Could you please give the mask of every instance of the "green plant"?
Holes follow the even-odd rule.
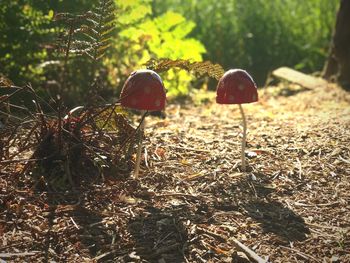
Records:
[[[192,22],[187,20],[180,14],[173,12],[168,12],[156,17],[152,17],[150,1],[137,0],[127,4],[123,1],[117,1],[118,10],[117,14],[121,14],[121,16],[117,15],[118,34],[118,38],[115,39],[114,46],[118,55],[114,58],[107,59],[105,64],[109,66],[112,78],[120,81],[115,84],[123,83],[123,75],[141,67],[151,58],[188,59],[196,61],[201,61],[206,49],[197,39],[187,37],[196,25]],[[168,97],[173,97],[186,94],[188,93],[190,83],[194,77],[183,71],[170,70],[161,75],[168,92]],[[125,18],[125,13],[131,15]],[[135,10],[138,12],[131,11]]]
[[[4,74],[16,83],[22,84],[30,80],[33,84],[38,83],[44,79],[42,68],[36,67],[40,62],[47,58],[49,50],[45,46],[45,42],[49,40],[53,34],[50,26],[53,16],[53,11],[48,8],[46,3],[35,3],[31,4],[26,1],[20,1],[2,0],[0,7],[0,73]]]
[[[55,77],[59,87],[56,94],[52,97],[50,105],[29,85],[24,88],[17,88],[25,96],[30,95],[33,99],[35,107],[34,111],[22,107],[18,108],[24,110],[26,115],[32,116],[29,131],[24,135],[17,134],[15,130],[22,127],[20,122],[8,128],[12,133],[12,137],[7,135],[1,142],[1,148],[9,149],[10,145],[21,136],[35,135],[29,144],[24,144],[25,150],[31,149],[33,152],[32,159],[36,161],[27,166],[24,172],[28,172],[29,168],[37,186],[43,187],[49,191],[58,192],[73,189],[82,179],[82,171],[92,175],[97,174],[102,176],[105,170],[116,169],[130,160],[130,148],[133,148],[133,136],[136,130],[129,125],[123,111],[116,105],[97,106],[95,101],[89,99],[86,106],[79,106],[70,111],[66,110],[67,96],[82,95],[82,91],[88,91],[90,95],[98,95],[101,90],[101,78],[100,71],[103,67],[102,60],[109,46],[110,36],[114,27],[114,2],[110,0],[99,0],[98,4],[91,11],[87,11],[81,14],[61,13],[56,14],[57,28],[62,29],[57,44],[57,53],[56,60],[46,61],[42,67],[48,76]],[[15,90],[9,95],[0,99],[8,103],[17,92],[15,87],[9,87]],[[10,83],[5,77],[1,77],[1,85]],[[84,75],[81,70],[77,63],[84,63]],[[45,112],[43,105],[50,107],[50,115]],[[112,139],[117,142],[112,146],[107,141]],[[110,127],[114,128],[110,135]]]
[[[61,82],[61,93],[68,94],[74,98],[85,93],[85,98],[96,98],[97,94],[103,89],[101,72],[103,68],[102,60],[106,53],[107,49],[110,45],[112,32],[115,26],[114,23],[115,18],[114,14],[115,10],[115,6],[113,0],[99,0],[98,4],[91,11],[87,11],[81,14],[61,13],[56,14],[55,20],[64,24],[64,28],[57,43],[58,47],[59,62],[61,73],[59,81]],[[81,75],[80,63],[84,63],[85,72]],[[73,93],[77,90],[77,94]]]
[[[6,75],[16,83],[24,84],[30,81],[38,92],[46,98],[60,94],[68,106],[80,103],[86,98],[91,98],[91,93],[97,91],[103,97],[116,97],[124,81],[131,71],[140,68],[151,58],[189,59],[200,62],[205,51],[204,46],[197,40],[188,36],[195,28],[195,24],[176,12],[168,12],[155,17],[152,12],[152,2],[148,0],[135,0],[131,1],[113,0],[93,0],[65,1],[61,3],[36,1],[18,2],[4,0],[0,8],[0,72]],[[183,71],[170,70],[162,76],[169,91],[169,96],[175,96],[188,93],[189,86],[194,77]],[[107,50],[107,42],[112,44]]]
[[[194,21],[197,26],[190,35],[199,40],[205,45],[207,52],[204,58],[221,64],[226,68],[245,68],[255,77],[259,84],[263,84],[268,72],[280,66],[291,66],[307,72],[317,71],[322,68],[327,55],[328,47],[335,21],[335,14],[339,4],[339,0],[311,0],[306,2],[302,0],[273,0],[269,1],[257,0],[240,1],[236,0],[219,1],[203,0],[154,0],[154,15],[156,16],[170,10],[183,14],[186,18]]]

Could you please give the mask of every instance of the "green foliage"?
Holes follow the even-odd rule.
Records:
[[[2,0],[0,7],[0,73],[4,74],[18,84],[30,80],[36,82],[43,70],[37,67],[38,63],[46,58],[48,51],[44,48],[45,42],[49,39],[52,32],[49,26],[53,14],[44,5],[30,4],[29,1],[22,1]]]
[[[71,53],[79,55],[87,55],[94,63],[102,58],[105,54],[106,49],[109,47],[110,35],[111,32],[114,28],[114,14],[115,8],[112,0],[100,0],[99,5],[92,11],[88,11],[81,15],[76,15],[68,13],[60,13],[55,16],[56,21],[64,21],[69,30],[66,35],[61,37],[63,44],[60,48]]]
[[[187,37],[196,25],[192,22],[187,20],[180,14],[173,12],[167,12],[159,16],[152,18],[151,7],[148,1],[139,0],[125,5],[125,1],[116,1],[119,9],[117,17],[117,21],[119,32],[119,36],[115,42],[115,47],[118,55],[113,59],[106,61],[107,64],[112,65],[111,69],[118,81],[117,75],[121,76],[123,72],[128,73],[138,68],[144,67],[145,63],[152,58],[189,59],[196,61],[202,61],[202,54],[206,52],[204,47],[197,39]],[[163,79],[168,92],[169,97],[187,94],[190,83],[193,79],[193,76],[186,72],[182,71],[171,70],[162,74]],[[129,10],[138,10],[137,13]],[[125,17],[126,12],[129,16]]]
[[[109,85],[103,81],[103,58],[107,53],[111,40],[115,26],[114,21],[115,6],[113,0],[99,0],[95,7],[80,14],[64,13],[56,13],[55,20],[57,24],[62,30],[60,31],[59,38],[57,42],[58,53],[56,59],[58,59],[57,63],[44,63],[48,74],[51,71],[62,72],[58,76],[52,75],[60,80],[60,87],[59,92],[68,95],[65,99],[66,103],[69,98],[76,98],[78,97],[85,98],[89,104],[94,103],[98,93],[100,93]]]
[[[69,104],[75,104],[87,97],[91,98],[92,87],[99,87],[99,93],[106,97],[117,97],[116,92],[120,89],[130,72],[141,67],[151,58],[190,59],[194,61],[201,61],[205,50],[203,45],[197,40],[187,37],[195,27],[194,23],[185,19],[182,15],[174,12],[167,12],[159,16],[153,16],[152,9],[152,1],[146,0],[101,0],[55,1],[17,1],[4,0],[0,8],[0,72],[8,77],[18,84],[27,82],[31,82],[36,89],[49,92],[51,96],[61,93],[65,102]],[[183,71],[170,70],[162,76],[171,96],[187,93],[190,82],[194,77]]]
[[[71,104],[76,104],[88,96],[92,84],[101,87],[100,92],[104,97],[116,97],[127,76],[134,70],[143,67],[148,60],[167,58],[174,61],[185,60],[201,62],[203,58],[221,64],[226,68],[246,68],[261,85],[268,72],[281,65],[290,66],[308,72],[320,70],[325,61],[339,0],[270,0],[249,0],[245,1],[231,0],[127,0],[36,1],[32,0],[20,1],[2,0],[0,7],[0,73],[9,78],[19,85],[29,82],[37,89],[55,94],[65,87]],[[187,94],[193,77],[187,71],[172,69],[161,73],[170,96]],[[74,32],[70,34],[69,15],[66,21],[54,21],[55,14],[62,13],[71,13],[70,20],[75,17]],[[61,38],[59,42],[61,50],[67,50],[69,35],[74,39],[69,48],[69,59],[64,63],[65,52],[57,54],[55,43],[58,34]],[[114,19],[111,13],[104,13],[102,4],[112,5],[116,7]],[[65,86],[61,84],[63,77],[68,80]],[[101,22],[93,13],[100,14]],[[52,80],[56,80],[56,84],[52,85]],[[65,67],[66,74],[61,73]],[[109,33],[102,36],[102,32]]]
[[[234,0],[220,0],[216,1],[208,0],[154,0],[155,15],[160,14],[170,9],[184,14],[186,18],[193,20],[197,25],[191,35],[204,43],[207,50],[206,59],[219,63],[226,68],[244,68],[251,72],[261,85],[268,72],[275,68],[283,65],[295,67],[306,72],[313,72],[321,69],[327,55],[329,42],[331,38],[332,30],[335,23],[335,16],[339,0],[311,0],[307,1],[301,0],[248,0],[244,1]]]

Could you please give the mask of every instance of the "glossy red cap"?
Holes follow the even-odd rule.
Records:
[[[254,81],[250,75],[246,71],[239,69],[231,69],[224,74],[220,79],[217,86],[217,91],[216,102],[220,104],[241,104],[254,102],[258,101],[257,87]]]
[[[120,98],[121,100],[121,105],[125,107],[138,110],[159,111],[165,108],[166,95],[164,86],[162,81],[159,75],[155,71],[144,69],[146,70],[139,70],[132,72],[126,81],[121,92]]]

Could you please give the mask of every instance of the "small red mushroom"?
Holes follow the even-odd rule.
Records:
[[[243,127],[242,150],[241,154],[242,164],[242,170],[246,171],[245,157],[246,135],[247,126],[246,121],[245,115],[241,104],[246,103],[250,103],[258,101],[257,87],[254,81],[250,75],[246,71],[239,69],[231,69],[224,74],[220,79],[217,86],[217,91],[216,102],[220,104],[238,104],[242,116],[243,122]]]
[[[164,86],[162,81],[159,75],[155,71],[144,69],[146,70],[139,70],[132,72],[126,81],[121,92],[120,99],[122,107],[123,106],[131,109],[140,110],[142,114],[142,118],[140,126],[140,132],[141,136],[139,140],[138,148],[135,166],[134,178],[138,178],[139,171],[140,167],[141,153],[142,147],[142,133],[145,127],[145,123],[144,119],[148,111],[162,111],[165,107],[166,95]]]

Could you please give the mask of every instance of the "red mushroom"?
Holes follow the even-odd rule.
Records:
[[[257,87],[254,81],[250,75],[246,71],[239,69],[231,69],[224,74],[219,81],[217,87],[217,91],[216,102],[220,104],[238,104],[239,106],[243,121],[243,127],[242,150],[241,154],[242,164],[242,170],[245,171],[246,170],[245,157],[246,133],[247,128],[245,115],[241,104],[246,103],[250,103],[258,101]]]
[[[166,95],[164,86],[162,81],[159,75],[155,72],[151,70],[139,70],[132,72],[126,81],[121,92],[120,99],[122,106],[132,109],[140,110],[142,114],[142,118],[140,126],[140,133],[141,135],[139,141],[137,154],[135,166],[134,177],[138,178],[141,157],[142,143],[142,133],[145,127],[145,123],[144,119],[148,111],[159,111],[164,109],[165,105]]]

